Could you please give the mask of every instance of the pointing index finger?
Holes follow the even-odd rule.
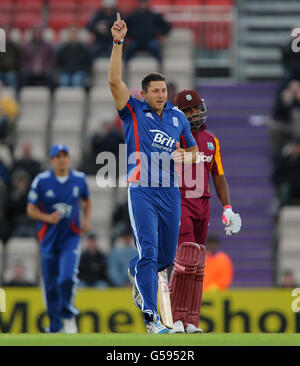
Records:
[[[121,21],[120,13],[118,11],[117,14],[117,21]]]

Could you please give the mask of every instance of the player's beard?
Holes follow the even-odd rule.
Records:
[[[161,104],[156,101],[150,99],[150,100],[145,99],[147,103],[151,108],[154,111],[159,114],[161,112],[162,112],[165,106],[166,102],[166,100],[162,100]]]
[[[156,102],[154,107],[153,108],[155,111],[156,112],[158,113],[163,111],[164,107],[165,107],[166,101],[161,101],[163,102],[159,103]]]
[[[193,127],[191,129],[192,132],[196,133],[202,129],[202,124],[201,126]]]

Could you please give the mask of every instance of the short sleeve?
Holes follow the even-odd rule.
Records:
[[[223,163],[222,161],[221,150],[219,140],[215,137],[214,136],[215,148],[215,154],[212,162],[211,169],[211,174],[214,176],[220,175],[224,175]]]
[[[38,176],[32,181],[31,187],[27,197],[27,202],[30,203],[37,205],[40,203],[41,196],[40,191],[40,180]]]
[[[183,129],[181,137],[181,145],[185,148],[189,148],[196,145],[196,142],[191,132],[190,124],[186,118],[185,116],[183,119]]]
[[[134,114],[136,110],[136,105],[138,100],[130,95],[129,99],[125,107],[121,110],[117,110],[120,117],[124,122],[131,120],[133,112]]]
[[[83,180],[83,184],[82,188],[81,197],[82,199],[87,200],[90,196],[89,188],[87,183],[86,176],[84,176]]]

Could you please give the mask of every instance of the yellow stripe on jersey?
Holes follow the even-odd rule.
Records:
[[[214,138],[216,146],[216,152],[214,158],[214,160],[216,164],[219,174],[220,175],[224,175],[224,172],[221,158],[220,147],[219,141],[215,136]]]

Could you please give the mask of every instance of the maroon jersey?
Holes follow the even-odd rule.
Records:
[[[224,174],[223,166],[220,147],[219,140],[212,134],[208,132],[205,127],[196,132],[192,130],[192,134],[198,146],[199,152],[199,157],[200,163],[193,163],[191,168],[185,168],[181,170],[182,180],[181,178],[180,190],[182,194],[182,197],[184,197],[186,191],[192,191],[196,189],[196,182],[193,188],[189,182],[187,187],[187,178],[185,181],[184,177],[185,173],[187,176],[187,169],[192,169],[191,177],[195,180],[197,176],[201,175],[201,179],[203,179],[202,184],[203,185],[201,197],[211,197],[211,194],[209,192],[209,177],[210,173],[215,176]],[[181,136],[181,143],[183,148],[187,147],[186,146],[184,136]],[[203,169],[203,172],[197,173],[195,169]]]

